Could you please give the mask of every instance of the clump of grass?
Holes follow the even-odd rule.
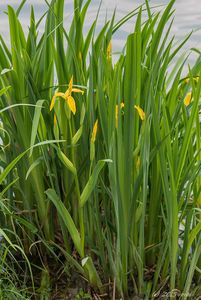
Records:
[[[17,299],[21,300],[24,299],[28,299],[30,294],[29,289],[26,285],[26,278],[30,278],[30,276],[27,276],[27,269],[31,270],[29,262],[21,247],[19,245],[15,244],[9,239],[8,234],[11,234],[11,232],[6,233],[6,230],[2,230],[0,227],[0,299],[5,300],[13,300]],[[16,256],[17,254],[19,258],[19,252],[24,257],[27,262],[25,269],[20,264]],[[19,275],[17,269],[24,275],[22,281]],[[34,284],[32,287],[32,292],[34,289]],[[14,233],[12,231],[12,236]]]
[[[201,86],[200,67],[200,53],[194,65],[184,77],[182,72],[186,57],[176,63],[173,72],[168,71],[173,60],[189,37],[175,47],[171,33],[173,6],[175,1],[171,0],[163,12],[153,13],[148,1],[115,24],[115,13],[110,21],[106,22],[99,34],[95,34],[97,18],[93,22],[87,34],[83,35],[83,26],[90,1],[74,1],[74,16],[68,33],[63,26],[64,0],[51,2],[48,8],[44,32],[40,39],[37,34],[39,23],[35,21],[34,9],[31,10],[29,33],[25,36],[18,17],[23,5],[16,12],[8,5],[8,15],[10,26],[11,50],[7,47],[2,38],[0,46],[1,96],[1,131],[3,140],[0,182],[2,186],[1,198],[8,200],[14,224],[20,224],[16,230],[22,241],[26,253],[37,244],[38,235],[43,241],[40,252],[45,261],[54,246],[64,255],[69,264],[87,279],[90,286],[102,292],[106,292],[105,283],[112,282],[114,299],[118,295],[125,299],[134,294],[150,299],[167,291],[175,297],[175,290],[185,298],[199,294],[200,276],[201,232],[200,211],[201,206],[200,183],[200,119],[199,115]],[[116,63],[113,63],[112,46],[112,36],[131,16],[135,16],[134,32],[128,36],[125,46]],[[3,219],[4,226],[11,228],[10,216]],[[147,12],[146,20],[142,22],[143,11]]]

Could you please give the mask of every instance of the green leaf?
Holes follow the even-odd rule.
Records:
[[[26,174],[25,180],[26,179],[27,180],[29,176],[33,169],[41,163],[43,159],[44,158],[40,157],[36,159],[30,166]]]
[[[7,92],[11,87],[12,86],[8,86],[6,87],[1,89],[0,92],[0,96],[1,96]]]
[[[36,144],[33,146],[29,148],[16,157],[4,170],[1,174],[0,177],[0,185],[9,173],[15,166],[21,158],[25,156],[28,151],[30,151],[31,148],[33,148],[54,143],[61,143],[66,141],[64,140],[51,140],[47,141],[41,142],[37,144]]]
[[[60,149],[57,149],[57,153],[59,158],[63,164],[64,164],[67,169],[75,175],[76,175],[77,171],[73,164],[67,157]]]
[[[91,194],[94,189],[97,182],[98,178],[100,172],[104,166],[106,161],[109,161],[107,160],[100,160],[96,165],[82,193],[80,199],[80,206],[82,207],[84,206],[86,202],[89,198]],[[110,160],[109,162],[111,162]]]
[[[82,135],[83,130],[83,126],[81,126],[75,134],[72,139],[72,144],[73,146],[76,145],[77,141],[78,142]]]
[[[76,248],[76,249],[83,258],[84,255],[81,244],[81,239],[79,233],[71,216],[66,208],[56,193],[54,189],[48,189],[45,193],[55,206],[58,212],[58,213],[61,217],[69,232]]]
[[[45,100],[39,100],[36,102],[36,106],[33,119],[33,122],[31,134],[31,138],[30,147],[32,147],[30,151],[30,155],[28,156],[31,156],[33,152],[33,148],[32,146],[34,145],[38,129],[40,119],[41,111],[43,104]]]

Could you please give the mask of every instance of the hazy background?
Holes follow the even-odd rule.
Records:
[[[192,47],[197,47],[201,49],[201,27],[201,0],[176,0],[175,7],[175,20],[173,26],[173,33],[176,37],[177,40],[183,39],[192,29],[195,31],[187,44],[186,49],[190,49]],[[116,21],[145,1],[141,0],[103,0],[99,17],[98,28],[105,22],[106,17],[110,18],[115,7],[116,7]],[[28,0],[21,12],[20,17],[24,29],[28,29],[29,21],[30,5],[34,5],[36,18],[38,18],[47,10],[47,6],[44,0]],[[17,8],[21,1],[19,0],[0,0],[0,32],[9,44],[9,32],[7,16],[5,13],[7,5],[11,5]],[[132,19],[127,24],[122,27],[114,37],[113,44],[113,50],[117,51],[121,50],[127,35],[133,31],[134,20]],[[95,18],[100,1],[98,0],[92,0],[89,9],[86,20],[86,30],[90,27],[91,21]],[[65,18],[66,22],[65,26],[67,27],[71,19],[73,11],[73,0],[65,0]],[[167,5],[168,0],[151,0],[150,2],[151,6],[162,5]],[[39,32],[43,29],[43,25],[39,28]]]

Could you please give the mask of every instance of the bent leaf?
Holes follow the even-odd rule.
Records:
[[[84,253],[83,254],[81,243],[81,239],[78,231],[75,225],[73,220],[70,215],[68,211],[56,193],[54,189],[49,189],[45,192],[48,197],[53,203],[67,228],[70,234],[75,246],[81,257],[83,257]]]
[[[96,165],[82,193],[80,199],[80,206],[83,207],[86,202],[89,198],[91,194],[94,189],[98,179],[99,174],[102,169],[107,161],[112,162],[109,160],[100,160]]]
[[[75,175],[77,171],[73,164],[67,157],[59,148],[57,151],[58,156],[61,161],[66,167],[67,169]]]

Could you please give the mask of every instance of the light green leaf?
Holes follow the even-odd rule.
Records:
[[[12,86],[8,86],[6,87],[1,89],[0,92],[0,96],[1,96],[7,92],[11,87]]]

